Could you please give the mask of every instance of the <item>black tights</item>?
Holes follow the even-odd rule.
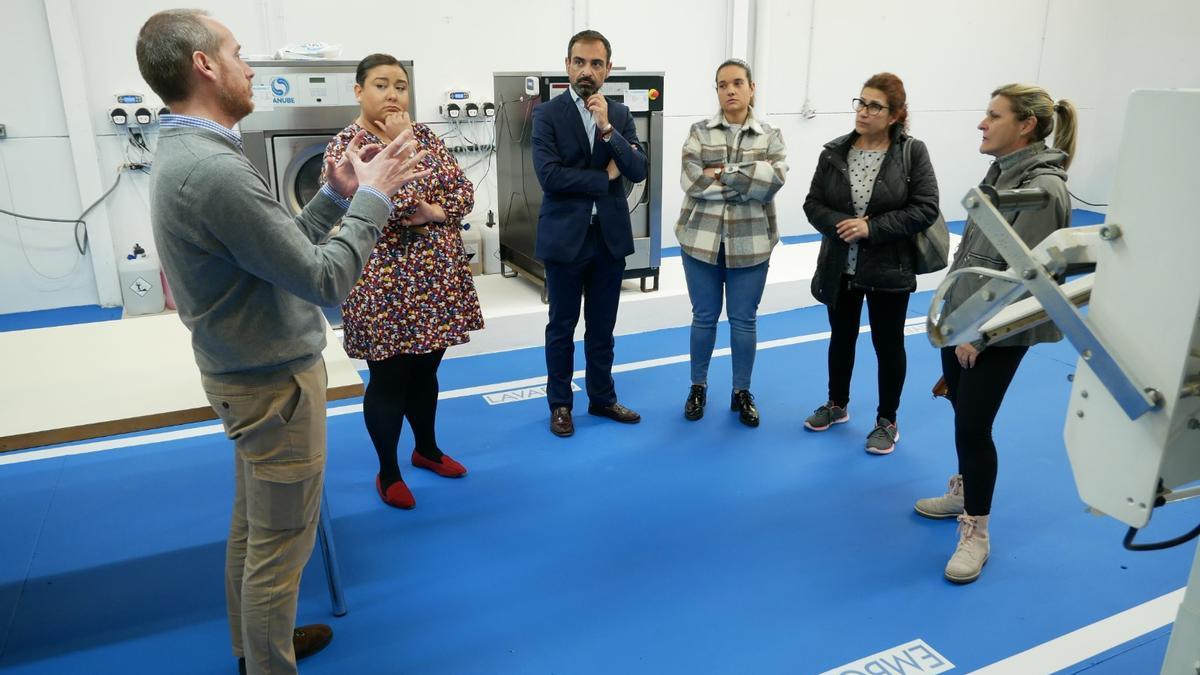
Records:
[[[1006,392],[1028,347],[1013,346],[1009,347],[990,347],[980,352],[972,369],[962,369],[955,355],[955,347],[946,347],[941,350],[942,369],[948,388],[948,398],[954,407],[955,441],[960,473],[962,477],[966,513],[973,516],[989,516],[998,470],[998,456],[992,436],[992,427]]]
[[[852,285],[853,276],[843,275],[836,303],[827,308],[831,327],[831,338],[828,353],[829,383],[829,398],[836,406],[845,407],[848,402],[862,307],[865,296],[871,329],[871,337],[878,361],[878,416],[895,423],[906,373],[906,357],[904,341],[904,327],[910,293],[904,292],[866,292]]]
[[[424,354],[399,354],[381,361],[368,361],[370,376],[363,402],[363,410],[366,427],[375,447],[379,461],[381,482],[385,488],[401,478],[397,450],[404,419],[408,418],[415,440],[415,451],[433,461],[439,461],[443,454],[436,444],[435,421],[439,387],[437,377],[437,371],[446,349]]]

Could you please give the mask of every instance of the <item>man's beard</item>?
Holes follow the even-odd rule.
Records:
[[[254,109],[254,103],[252,97],[246,95],[245,91],[238,91],[237,86],[226,86],[221,88],[219,101],[222,110],[236,120],[240,120],[250,114]]]
[[[595,94],[597,90],[594,82],[586,80],[577,80],[574,86],[577,94],[582,98],[587,98]]]

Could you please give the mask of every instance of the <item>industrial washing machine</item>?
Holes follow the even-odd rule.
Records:
[[[318,192],[324,152],[329,140],[357,118],[360,110],[354,94],[355,72],[359,61],[339,60],[272,60],[247,62],[255,72],[253,83],[255,110],[239,123],[246,157],[265,177],[276,198],[293,214],[299,214],[307,202]],[[413,95],[414,74],[412,61],[401,60],[409,75],[409,111],[416,110]],[[327,308],[326,316],[335,328],[341,325],[340,308]]]
[[[291,60],[287,61],[248,61],[255,72],[253,87],[255,110],[240,122],[246,157],[266,178],[277,199],[296,215],[318,191],[323,154],[330,139],[358,117],[359,107],[354,95],[355,73],[358,61]],[[416,109],[412,96],[414,75],[412,61],[402,61],[410,78],[410,111]]]
[[[544,303],[546,299],[544,266],[535,256],[537,221],[543,195],[532,161],[532,120],[535,107],[569,91],[569,81],[565,72],[526,71],[494,73],[494,95],[497,108],[496,135],[499,235],[502,274],[509,277],[521,275],[541,285]],[[647,180],[636,184],[623,179],[628,200],[635,251],[627,257],[624,279],[640,279],[642,292],[657,290],[661,257],[661,232],[663,91],[664,73],[613,70],[600,90],[609,98],[629,106],[633,117],[639,142],[649,162]]]

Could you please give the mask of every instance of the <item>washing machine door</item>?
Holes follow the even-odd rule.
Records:
[[[648,175],[646,180],[634,183],[622,177],[622,182],[631,219],[632,234],[636,238],[649,236],[649,195],[647,187]],[[648,157],[648,165],[654,165],[653,152],[657,149],[651,147],[649,116],[644,114],[634,113],[634,119],[636,132],[643,152]]]
[[[275,168],[274,174],[277,178],[276,195],[280,202],[294,214],[299,214],[305,206],[320,190],[319,180],[322,168],[324,152],[328,143],[336,131],[326,135],[276,136],[272,139]]]

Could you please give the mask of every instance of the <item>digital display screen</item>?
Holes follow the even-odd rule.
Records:
[[[449,97],[453,100],[464,100],[468,98],[468,94],[465,92],[452,92]]]
[[[117,97],[118,102],[122,104],[134,104],[141,103],[143,100],[142,96],[138,95],[121,95]]]
[[[312,84],[325,84],[325,77],[310,77],[308,81]]]

